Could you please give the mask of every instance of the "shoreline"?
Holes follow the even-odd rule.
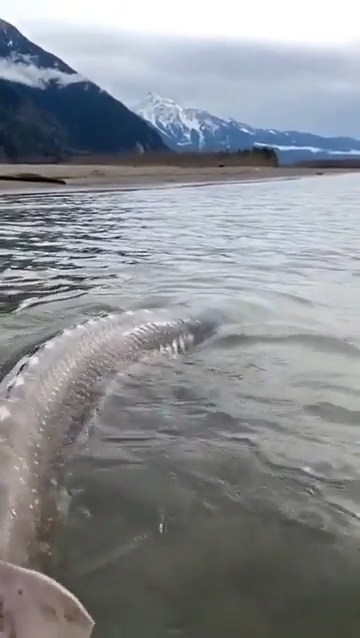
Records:
[[[39,164],[35,165],[23,164],[0,164],[0,195],[11,194],[81,191],[124,190],[135,190],[151,188],[160,188],[213,185],[224,183],[238,183],[265,182],[274,180],[280,181],[312,176],[340,175],[359,171],[359,169],[282,167],[254,167],[250,166],[198,167],[159,166],[101,165],[54,164]],[[47,179],[64,180],[64,184],[47,182],[14,180],[14,175],[18,178],[22,175],[31,174],[41,176]]]

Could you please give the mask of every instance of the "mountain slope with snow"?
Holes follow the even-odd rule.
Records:
[[[108,154],[136,150],[163,150],[167,148],[158,132],[124,105],[98,86],[80,75],[60,59],[30,41],[17,28],[0,19],[0,153],[8,159],[16,160],[34,156],[51,158],[55,155],[59,159],[68,153]]]
[[[145,100],[136,105],[133,110],[156,128],[173,148],[187,150],[217,150],[228,145],[235,148],[247,148],[252,145],[252,133],[246,126],[231,120],[226,121],[212,115],[205,111],[193,108],[183,108],[172,100],[149,93]]]
[[[144,100],[133,107],[134,111],[158,130],[166,144],[175,150],[190,151],[206,151],[210,152],[224,150],[234,151],[241,150],[255,146],[268,146],[275,149],[281,162],[286,163],[309,160],[360,156],[360,141],[352,138],[338,137],[326,137],[305,132],[291,131],[282,131],[271,129],[259,129],[230,118],[224,119],[215,116],[204,110],[192,108],[185,108],[177,104],[172,100],[149,93]]]

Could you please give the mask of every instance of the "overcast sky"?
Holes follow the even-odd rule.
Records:
[[[176,2],[161,0],[132,0],[128,3],[105,0],[95,4],[85,0],[64,0],[60,3],[51,3],[47,0],[1,0],[0,17],[13,23],[29,38],[58,55],[77,71],[95,81],[130,106],[150,91],[172,98],[181,103],[206,109],[220,116],[230,116],[256,126],[299,129],[328,134],[349,134],[360,138],[360,24],[354,0],[345,0],[332,6],[326,0],[271,0],[252,0],[248,3],[229,0],[209,4],[203,0],[183,0]]]

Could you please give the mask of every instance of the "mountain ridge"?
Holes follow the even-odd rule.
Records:
[[[12,161],[43,157],[60,161],[72,154],[111,154],[130,151],[164,151],[168,148],[157,131],[121,102],[87,78],[83,77],[57,56],[43,49],[23,35],[18,29],[4,20],[0,20],[0,154]]]
[[[171,99],[149,92],[144,99],[132,107],[135,112],[148,122],[159,132],[163,139],[173,150],[214,152],[227,150],[232,151],[242,150],[256,146],[267,146],[273,148],[277,153],[281,162],[286,163],[318,159],[335,159],[360,157],[360,140],[347,137],[325,136],[293,130],[285,131],[257,128],[231,118],[221,118],[203,109],[181,106]]]

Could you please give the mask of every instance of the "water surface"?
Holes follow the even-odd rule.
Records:
[[[12,195],[0,197],[0,351],[2,364],[65,325],[104,311],[143,308],[182,308],[185,316],[189,311],[220,308],[228,319],[216,338],[183,360],[156,362],[131,379],[114,386],[97,421],[95,434],[87,447],[72,460],[69,484],[73,495],[68,525],[56,544],[61,559],[54,562],[53,573],[78,595],[97,619],[95,637],[266,637],[357,636],[360,618],[359,594],[360,436],[360,231],[359,217],[360,179],[355,175],[305,179],[299,181],[219,185],[124,192]]]

